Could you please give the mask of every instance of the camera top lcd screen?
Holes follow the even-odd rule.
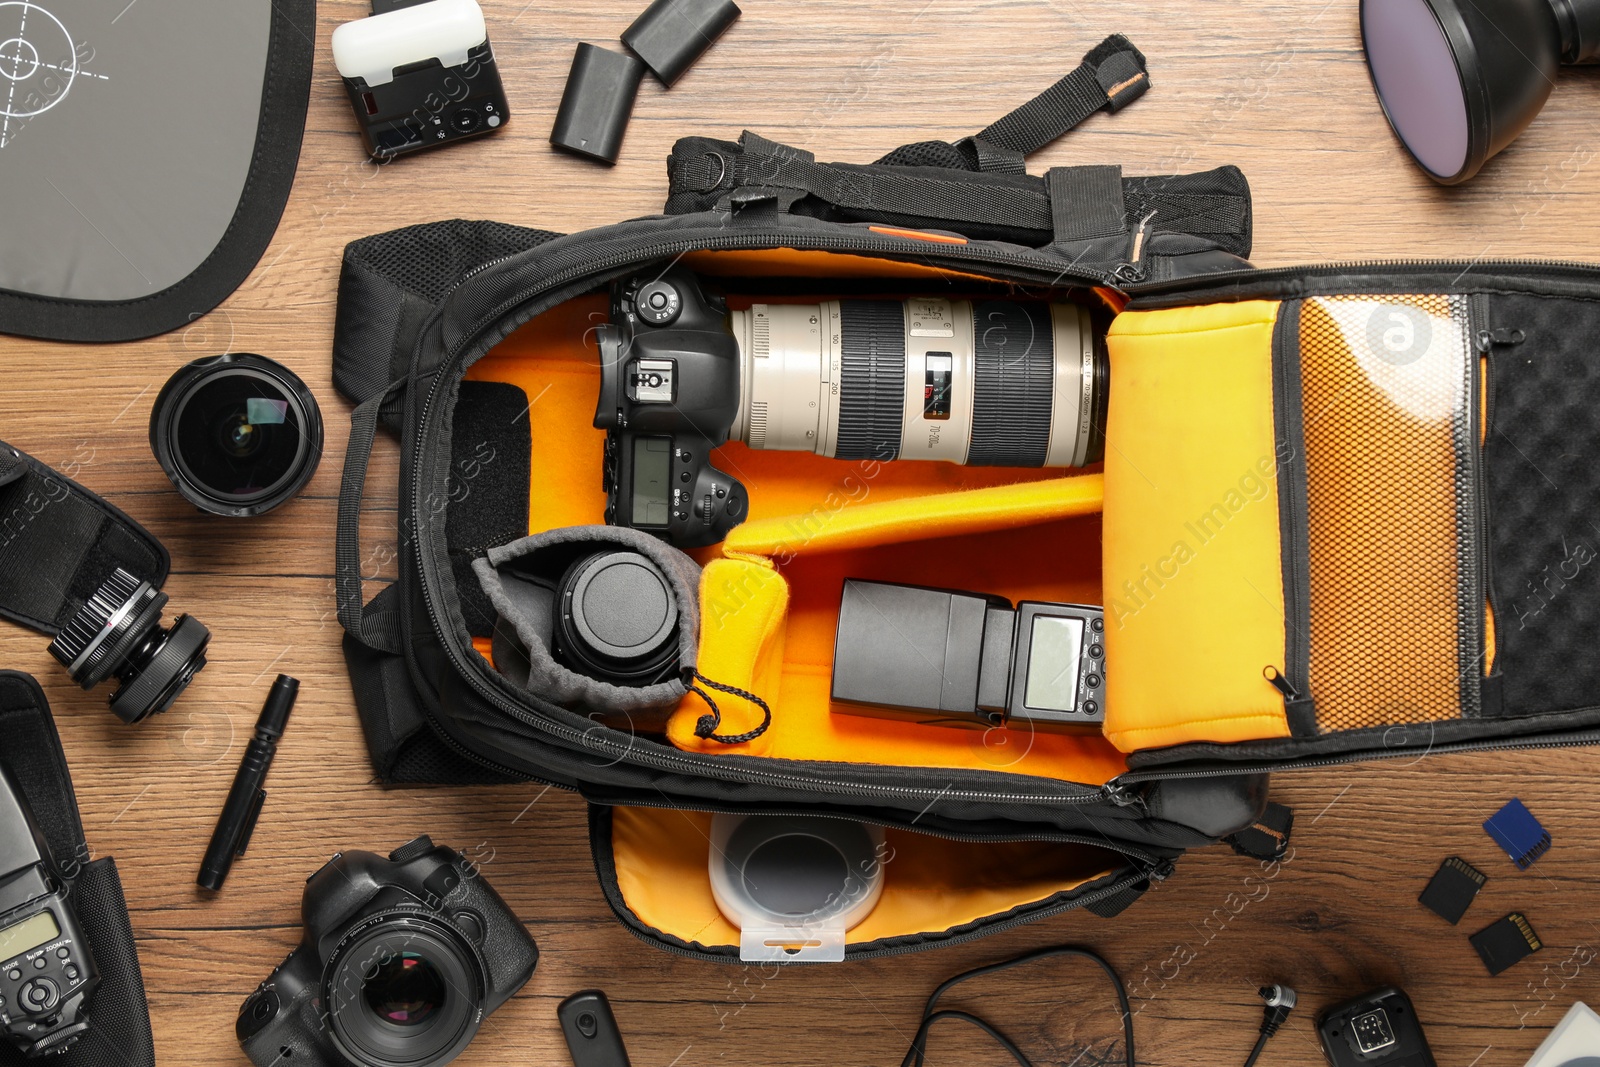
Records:
[[[0,931],[0,961],[4,961],[42,945],[60,936],[61,931],[51,912],[44,910]]]
[[[1079,668],[1084,628],[1084,619],[1039,615],[1033,618],[1023,703],[1030,709],[1066,712],[1076,712],[1079,683]]]
[[[634,440],[632,501],[632,524],[640,526],[665,526],[669,523],[670,503],[670,471],[672,443],[669,437],[639,437]]]

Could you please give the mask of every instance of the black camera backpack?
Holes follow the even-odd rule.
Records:
[[[1537,411],[1538,378],[1507,355],[1541,346],[1581,363],[1562,316],[1600,323],[1600,279],[1591,268],[1437,264],[1253,271],[1249,190],[1238,169],[1135,179],[1110,166],[1070,166],[1029,177],[1021,158],[1097,110],[1125,106],[1147,86],[1142,55],[1113,37],[1047,93],[970,139],[908,145],[869,165],[831,164],[747,133],[737,142],[688,137],[673,149],[666,213],[565,236],[490,222],[446,221],[355,241],[345,252],[335,335],[334,380],[356,407],[339,511],[337,594],[355,697],[378,776],[389,784],[538,781],[580,791],[591,804],[591,835],[604,890],[618,917],[643,937],[688,955],[737,960],[739,939],[718,928],[704,885],[660,891],[705,864],[708,812],[815,812],[886,826],[904,878],[936,878],[952,912],[915,921],[892,904],[851,937],[849,958],[946,944],[1079,906],[1112,916],[1169,873],[1183,850],[1228,838],[1236,849],[1270,859],[1286,845],[1290,813],[1266,799],[1270,770],[1473,748],[1593,743],[1600,735],[1600,666],[1577,649],[1580,630],[1524,596],[1552,547],[1501,525],[1542,508],[1538,481],[1515,474],[1513,450],[1489,440],[1460,397],[1496,375],[1482,419],[1515,432],[1574,422],[1592,395]],[[1104,560],[1097,517],[1080,515],[1028,534],[1060,543],[1021,559],[1000,534],[979,532],[954,555],[1028,569],[1105,598],[1107,617],[1132,620],[1107,672],[1191,681],[1151,707],[1151,724],[1106,730],[1119,749],[1084,741],[1084,775],[1026,773],[983,752],[937,767],[864,750],[811,758],[668,743],[604,726],[515,685],[492,669],[485,647],[493,615],[473,577],[472,560],[529,532],[529,503],[599,487],[600,469],[557,470],[565,433],[593,433],[581,398],[508,393],[478,372],[506,344],[525,367],[546,356],[518,327],[553,320],[577,337],[614,279],[672,259],[758,287],[803,278],[823,292],[861,278],[909,294],[934,280],[1095,299],[1122,338],[1111,364],[1176,355],[1172,375],[1200,374],[1219,350],[1238,356],[1236,404],[1259,395],[1251,440],[1212,439],[1261,452],[1260,478],[1219,452],[1223,492],[1176,484],[1171,499],[1196,510],[1168,515],[1107,446]],[[1444,366],[1458,424],[1442,427],[1440,472],[1395,467],[1395,497],[1438,496],[1446,525],[1400,540],[1355,530],[1355,561],[1323,542],[1316,512],[1329,477],[1362,476],[1362,452],[1310,437],[1300,418],[1302,397],[1326,386],[1327,338],[1358,311],[1370,328],[1348,331],[1348,349],[1403,343],[1426,318],[1427,360],[1379,350],[1387,368]],[[1422,595],[1456,607],[1411,660],[1352,675],[1340,617],[1310,608],[1345,568],[1410,566],[1409,552],[1441,563],[1436,588],[1378,587],[1364,606],[1371,625],[1399,634],[1416,623]],[[380,426],[402,443],[398,580],[364,604],[357,527],[367,463]],[[1145,624],[1199,610],[1173,575],[1240,567],[1236,578],[1273,595],[1221,655],[1209,655],[1212,625],[1192,649],[1163,646]],[[1113,386],[1111,437],[1144,438],[1234,423],[1169,403],[1132,380]],[[1131,556],[1125,545],[1195,518],[1260,538],[1261,553]],[[1518,450],[1583,482],[1556,433],[1516,442]],[[1590,550],[1561,584],[1573,609],[1598,602]],[[1016,871],[997,896],[968,892],[961,871]],[[1389,433],[1378,410],[1347,430]],[[1148,405],[1160,418],[1126,418],[1127,404]],[[919,582],[961,588],[961,580],[929,572]],[[1165,338],[1157,352],[1138,349],[1140,334]],[[775,725],[787,715],[782,693],[771,702]]]

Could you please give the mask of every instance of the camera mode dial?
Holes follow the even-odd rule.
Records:
[[[678,316],[682,308],[682,296],[674,286],[667,282],[658,280],[647,283],[639,289],[635,299],[636,311],[641,319],[654,326],[664,326],[673,322]]]

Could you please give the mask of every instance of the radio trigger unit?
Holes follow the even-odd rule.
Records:
[[[369,157],[381,163],[414,151],[473,138],[497,131],[509,121],[509,110],[478,0],[372,0],[372,16],[337,26],[331,38],[335,64],[345,84]]]

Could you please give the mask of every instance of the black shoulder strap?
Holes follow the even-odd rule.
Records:
[[[944,142],[925,142],[901,147],[876,161],[883,165],[928,166],[930,157],[943,157],[943,161],[931,165],[953,166],[988,172],[1025,174],[1024,158],[1068,132],[1099,110],[1118,111],[1143,95],[1151,85],[1144,55],[1122,35],[1111,35],[1086,54],[1081,64],[1039,95],[976,134],[950,145]]]
[[[159,587],[166,579],[170,564],[167,552],[149,531],[118,509],[63,474],[0,441],[0,616],[53,636],[118,566]]]
[[[60,740],[42,690],[29,674],[0,670],[0,727],[5,763],[23,793],[50,848],[57,872],[70,887],[70,898],[90,945],[101,979],[88,1005],[89,1029],[69,1050],[48,1060],[55,1067],[154,1067],[155,1059],[146,998],[126,904],[114,861],[109,857],[91,860]],[[0,1038],[0,1067],[22,1067],[42,1061],[27,1059],[8,1042]]]

